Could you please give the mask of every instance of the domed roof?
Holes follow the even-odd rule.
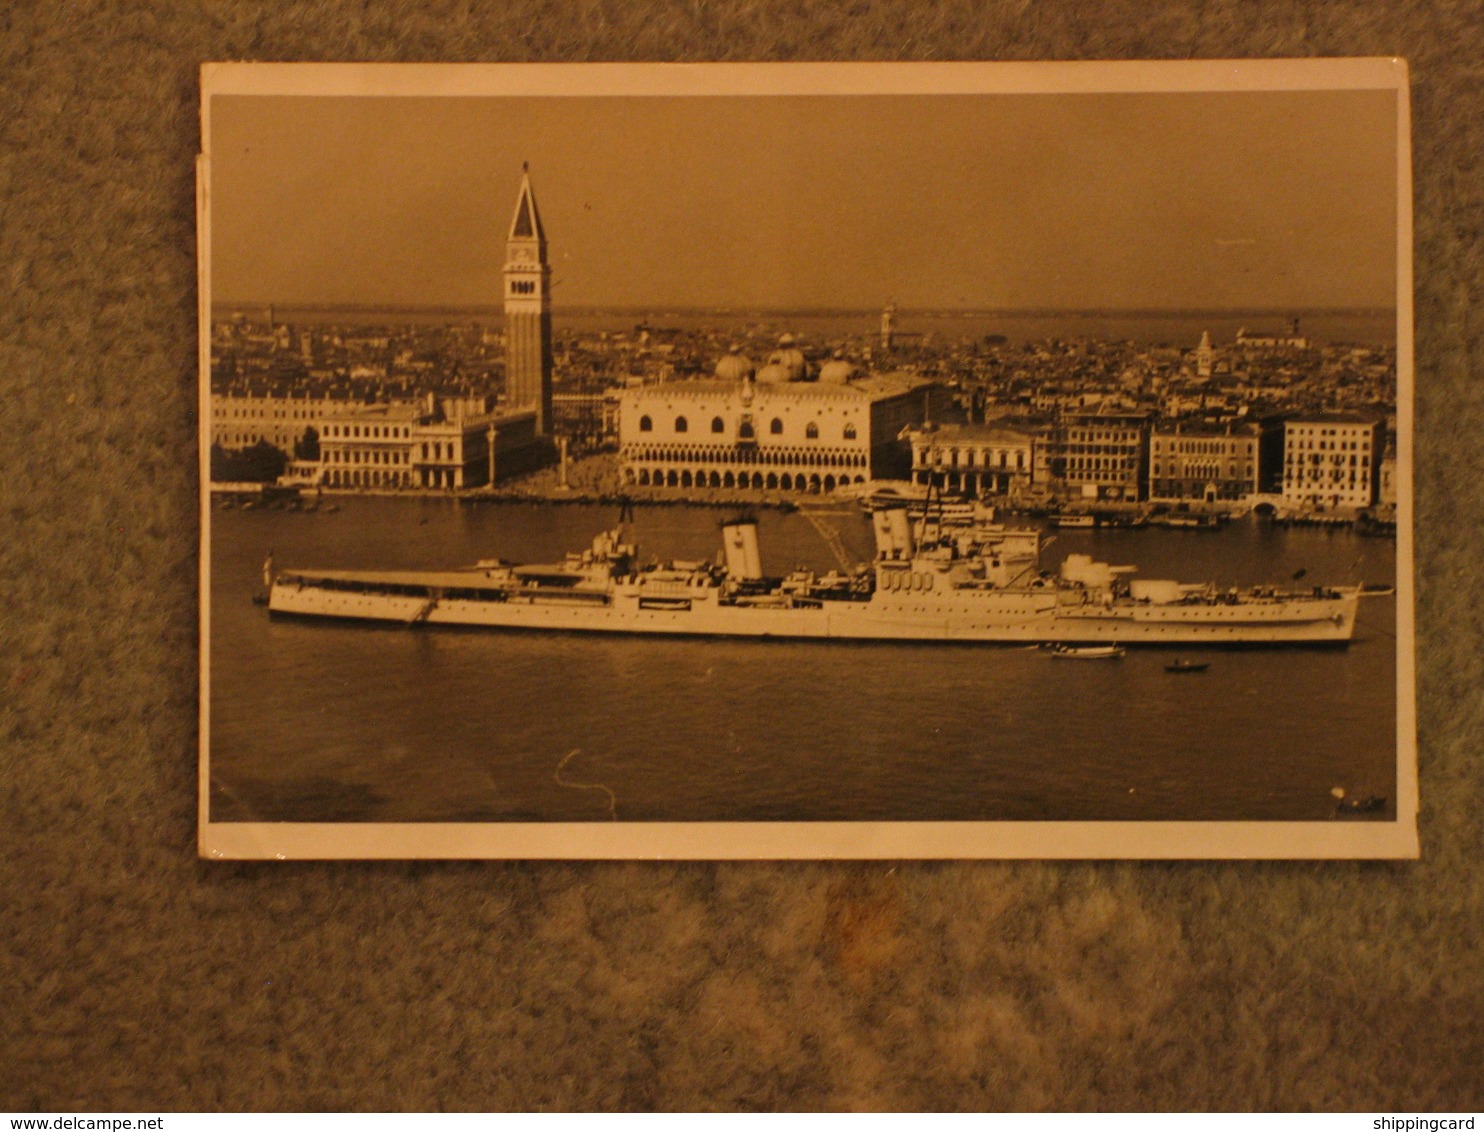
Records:
[[[797,348],[793,335],[786,333],[780,337],[777,348],[768,355],[765,368],[775,366],[782,367],[788,375],[777,380],[792,381],[804,380],[807,373],[807,361],[802,351]]]
[[[727,380],[743,380],[752,375],[754,368],[750,361],[734,347],[718,361],[715,367],[714,374],[718,379]]]
[[[795,372],[791,367],[776,361],[770,356],[769,362],[757,371],[756,380],[763,384],[783,384],[795,380]]]
[[[846,359],[842,351],[836,351],[831,360],[822,365],[819,372],[819,381],[825,383],[842,383],[847,382],[856,374],[856,368],[853,363]]]

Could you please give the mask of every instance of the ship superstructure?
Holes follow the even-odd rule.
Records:
[[[712,636],[961,642],[1168,644],[1344,644],[1352,638],[1362,586],[1224,589],[1211,584],[1133,578],[1134,569],[1069,554],[1054,573],[1041,567],[1041,531],[1000,526],[984,513],[954,524],[924,516],[914,523],[904,508],[875,511],[876,559],[850,569],[764,576],[755,520],[743,517],[723,524],[723,546],[717,560],[640,563],[637,548],[627,540],[622,525],[599,534],[588,548],[553,564],[524,566],[491,559],[462,570],[397,572],[286,569],[270,578],[269,607],[274,614],[516,629]]]

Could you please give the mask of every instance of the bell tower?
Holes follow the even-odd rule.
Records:
[[[550,435],[552,412],[552,329],[550,303],[550,267],[547,261],[547,243],[530,183],[528,164],[523,164],[523,176],[507,240],[507,256],[503,271],[506,348],[506,404],[510,409],[535,408],[538,435]]]

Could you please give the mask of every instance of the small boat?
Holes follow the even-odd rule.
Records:
[[[1126,651],[1122,646],[1114,645],[1083,646],[1065,645],[1057,645],[1052,650],[1052,656],[1057,658],[1074,659],[1114,659],[1121,658]]]
[[[1165,666],[1165,671],[1169,673],[1197,673],[1207,671],[1210,662],[1190,662],[1182,659],[1178,659]]]
[[[1205,531],[1213,531],[1219,529],[1223,521],[1214,514],[1201,515],[1183,514],[1167,514],[1154,517],[1150,520],[1153,525],[1170,529],[1179,529]]]
[[[1090,514],[1065,514],[1057,517],[1055,521],[1056,527],[1064,529],[1090,529],[1096,525],[1095,517]]]

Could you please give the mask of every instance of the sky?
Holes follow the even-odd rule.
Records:
[[[215,96],[211,109],[212,294],[214,302],[456,306],[499,305],[504,246],[526,161],[550,246],[556,307],[878,308],[890,299],[906,309],[1305,309],[1392,306],[1396,298],[1397,160],[1393,91],[625,98]]]

